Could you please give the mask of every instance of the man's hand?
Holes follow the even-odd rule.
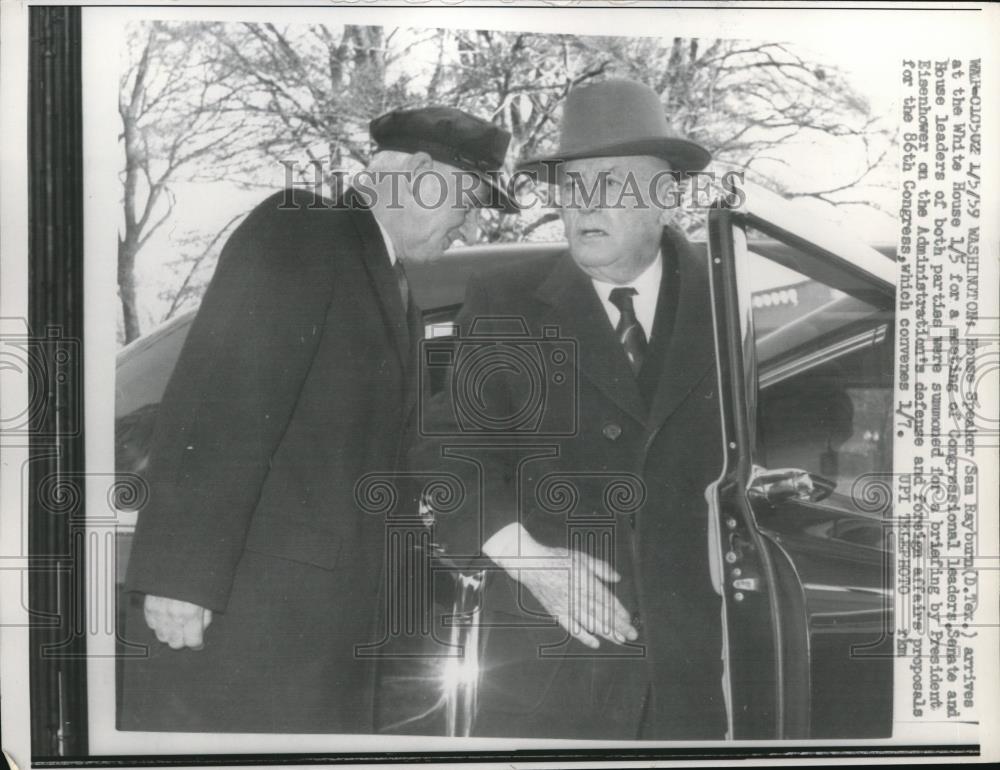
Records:
[[[546,610],[573,636],[592,648],[600,647],[599,637],[621,644],[638,639],[638,633],[631,623],[630,615],[605,583],[620,581],[620,575],[606,562],[576,550],[542,545],[533,539],[520,524],[512,524],[500,531],[483,546],[484,553],[530,591]]]
[[[212,622],[212,611],[186,601],[151,595],[146,595],[144,605],[144,614],[147,625],[154,631],[158,640],[166,643],[173,649],[181,649],[185,646],[197,650],[202,648],[204,631]]]

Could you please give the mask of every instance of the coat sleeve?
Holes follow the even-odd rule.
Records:
[[[324,320],[336,292],[335,269],[359,259],[357,237],[346,212],[279,207],[280,193],[258,206],[228,240],[162,399],[150,456],[148,502],[139,515],[125,583],[129,589],[183,600],[224,612],[249,525],[273,455],[290,418],[320,339]]]
[[[469,281],[463,306],[456,320],[458,334],[451,366],[446,370],[443,389],[421,405],[419,437],[412,447],[408,459],[409,466],[425,484],[424,490],[431,489],[435,479],[445,480],[440,489],[457,479],[460,486],[459,505],[442,510],[436,508],[433,495],[423,495],[424,510],[433,514],[434,539],[445,555],[460,566],[466,558],[479,558],[483,543],[503,527],[518,520],[514,480],[514,459],[518,453],[516,444],[507,437],[498,442],[476,430],[475,409],[481,409],[495,417],[511,411],[508,383],[502,373],[480,379],[474,376],[477,370],[484,372],[491,369],[482,356],[478,335],[489,335],[498,331],[489,326],[500,322],[491,312],[488,291],[482,281],[474,277]]]

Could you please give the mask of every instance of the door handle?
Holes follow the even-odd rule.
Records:
[[[818,502],[830,497],[836,486],[836,482],[816,474],[794,468],[786,468],[771,470],[755,466],[747,491],[750,496],[767,502],[773,505],[789,501]]]
[[[760,590],[760,582],[758,578],[754,577],[745,577],[741,578],[734,578],[731,583],[733,588],[738,591],[756,591]]]

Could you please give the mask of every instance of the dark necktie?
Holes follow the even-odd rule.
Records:
[[[405,270],[401,261],[398,258],[393,264],[393,269],[396,277],[398,289],[402,300],[402,304],[405,314],[408,310],[409,304],[409,285]]]
[[[634,374],[638,375],[642,365],[647,343],[646,335],[636,316],[632,296],[638,293],[633,287],[617,287],[610,292],[609,299],[620,311],[620,316],[616,329],[616,333],[625,350]]]

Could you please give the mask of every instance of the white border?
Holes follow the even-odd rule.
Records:
[[[985,78],[998,71],[988,45],[998,32],[996,8],[987,7],[972,30],[966,13],[865,11],[863,26],[848,9],[799,13],[777,9],[751,12],[738,8],[710,11],[683,8],[655,9],[636,3],[615,9],[593,7],[567,8],[521,8],[432,7],[425,2],[410,8],[381,8],[355,2],[348,8],[321,1],[307,9],[221,8],[158,8],[157,18],[264,18],[279,13],[286,21],[293,12],[304,20],[328,19],[333,12],[344,22],[433,27],[480,27],[589,34],[695,35],[706,31],[706,15],[716,36],[773,39],[778,28],[783,39],[823,42],[838,38],[857,50],[905,43],[923,56],[939,55],[956,46],[965,57],[978,45],[983,52]],[[90,469],[113,468],[112,424],[113,388],[105,373],[114,369],[113,260],[117,221],[108,215],[108,191],[118,185],[107,159],[118,153],[93,118],[116,116],[116,76],[108,89],[99,84],[109,71],[87,52],[96,40],[101,51],[118,54],[112,38],[93,37],[91,31],[100,13],[117,19],[149,17],[150,9],[116,8],[84,11],[86,255],[87,402],[87,453]],[[27,14],[25,0],[4,0],[1,4],[3,41],[0,47],[0,130],[3,173],[0,182],[0,248],[3,258],[0,298],[3,316],[26,317],[27,196],[26,125]],[[22,552],[20,468],[27,450],[5,445],[0,481],[4,515],[0,524],[3,601],[0,607],[2,650],[0,669],[4,746],[22,767],[28,766],[27,630],[14,627],[25,618],[20,604]],[[266,736],[252,735],[253,745],[237,735],[228,747],[207,736],[172,734],[170,753],[283,750],[319,751],[307,736],[275,737],[282,747],[256,748]],[[324,747],[326,751],[454,749],[456,744],[446,739],[419,739],[378,736],[345,736]],[[467,749],[581,745],[564,741],[494,741],[478,739],[459,744]],[[154,753],[163,734],[129,734],[140,738],[114,752]],[[996,226],[984,215],[984,259],[996,256]],[[4,399],[25,400],[27,391],[6,379]],[[93,484],[101,499],[88,499],[88,511],[106,507],[102,489]],[[985,145],[993,163],[985,167],[995,172],[996,153],[984,134]],[[984,735],[984,751],[996,751],[995,736]],[[112,750],[97,741],[91,752]],[[112,341],[107,351],[96,342],[101,339]],[[986,105],[995,118],[996,103]],[[848,760],[830,759],[825,762],[839,764]]]
[[[28,234],[27,207],[27,11],[21,4],[0,2],[0,168],[0,334],[9,328],[25,333],[27,314],[27,250]],[[27,586],[27,554],[22,495],[22,469],[28,459],[27,442],[0,437],[0,604],[0,721],[3,727],[3,748],[15,762],[27,767],[30,729],[28,667],[29,647],[26,610]],[[28,402],[27,379],[5,376],[3,380],[3,414],[18,413]]]

